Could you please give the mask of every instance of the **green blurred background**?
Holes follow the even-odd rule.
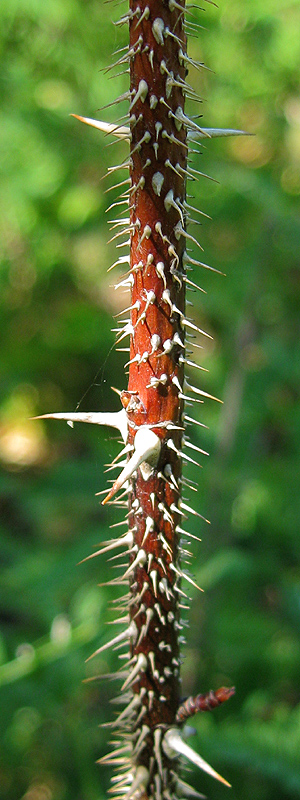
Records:
[[[127,30],[110,24],[121,9],[97,0],[0,0],[1,72],[0,146],[2,171],[0,196],[1,264],[1,405],[0,450],[1,560],[0,595],[0,797],[9,800],[102,800],[109,784],[109,771],[94,764],[106,752],[108,735],[98,724],[111,718],[115,685],[81,680],[117,665],[117,654],[106,654],[85,666],[85,658],[109,636],[105,623],[115,617],[108,605],[112,592],[97,585],[115,573],[104,557],[77,565],[100,542],[109,537],[109,525],[121,519],[118,509],[102,508],[94,494],[105,487],[104,467],[118,451],[117,438],[92,427],[28,421],[31,415],[51,411],[119,409],[118,398],[109,387],[125,388],[124,356],[113,349],[112,316],[128,303],[128,296],[111,287],[116,274],[106,272],[117,256],[109,237],[105,211],[116,195],[103,178],[107,167],[126,157],[126,147],[120,143],[107,147],[108,138],[68,116],[73,112],[115,121],[115,109],[97,110],[127,89],[127,75],[111,79],[102,69],[109,64],[113,50],[126,44]],[[198,17],[208,30],[191,39],[189,52],[215,72],[191,70],[190,81],[205,100],[202,110],[206,126],[239,127],[256,136],[209,142],[193,165],[217,179],[219,184],[204,179],[190,187],[195,204],[213,217],[199,230],[207,261],[228,277],[197,269],[194,278],[208,293],[192,295],[195,320],[215,336],[198,356],[208,370],[198,385],[224,399],[223,407],[210,401],[192,411],[210,428],[191,432],[192,440],[211,453],[202,470],[194,505],[211,520],[211,526],[189,520],[189,529],[204,540],[195,550],[194,573],[206,595],[193,595],[183,670],[184,694],[235,684],[237,693],[227,706],[195,720],[194,747],[233,783],[232,791],[195,772],[189,780],[215,800],[231,796],[232,800],[288,800],[300,796],[300,679],[299,398],[300,92],[300,3],[281,0],[222,0],[219,11],[208,3]],[[194,480],[200,477],[190,468],[186,473]]]

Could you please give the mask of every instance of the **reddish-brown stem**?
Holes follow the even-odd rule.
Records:
[[[231,698],[235,693],[235,687],[228,688],[222,687],[215,692],[211,690],[207,693],[189,697],[179,706],[176,716],[176,722],[182,724],[189,718],[198,712],[211,711]]]
[[[131,646],[131,657],[134,663],[141,653],[146,657],[146,668],[139,673],[132,687],[135,693],[143,696],[142,722],[149,730],[143,749],[135,763],[144,765],[150,771],[150,788],[157,772],[169,772],[170,762],[158,743],[163,729],[174,724],[180,696],[179,670],[180,594],[178,537],[176,526],[180,520],[178,511],[181,465],[183,365],[178,358],[184,354],[184,338],[185,290],[182,259],[185,243],[184,236],[179,234],[179,226],[184,226],[185,177],[182,170],[186,169],[186,128],[174,120],[179,107],[184,114],[184,94],[182,88],[174,83],[184,82],[185,70],[179,59],[179,48],[186,49],[183,28],[183,13],[176,8],[171,12],[167,4],[153,0],[149,7],[150,14],[137,27],[135,15],[130,24],[130,51],[134,52],[130,67],[131,110],[131,159],[130,224],[131,228],[130,263],[132,278],[131,320],[132,328],[128,390],[123,396],[129,420],[129,442],[134,444],[137,429],[142,425],[150,426],[163,442],[157,468],[147,478],[139,471],[131,486],[129,498],[130,521],[135,549],[131,557],[132,563],[138,553],[144,552],[146,561],[136,567],[130,577],[130,616],[137,626],[136,640]],[[130,8],[134,13],[139,5],[143,14],[147,4],[134,1]],[[174,32],[179,41],[163,33],[167,29]],[[172,783],[170,774],[163,779],[166,786]],[[154,751],[161,758],[161,768],[153,756]]]
[[[128,587],[128,594],[120,600],[126,614],[127,628],[97,650],[90,658],[111,647],[129,646],[120,673],[125,707],[110,724],[118,738],[113,737],[113,750],[101,760],[125,771],[114,776],[117,800],[171,800],[175,797],[193,795],[193,790],[179,778],[176,766],[178,757],[183,756],[218,780],[229,786],[184,740],[182,729],[184,722],[197,711],[210,710],[229,698],[235,690],[224,688],[180,702],[180,649],[183,626],[181,618],[182,597],[186,598],[184,579],[196,586],[191,576],[182,568],[180,539],[182,515],[190,508],[181,500],[185,387],[184,366],[186,362],[186,327],[198,328],[185,316],[186,263],[198,263],[186,254],[186,239],[195,240],[187,231],[186,179],[193,176],[187,163],[187,134],[208,135],[185,115],[185,95],[192,91],[186,82],[186,42],[184,22],[185,1],[179,0],[130,0],[130,9],[120,22],[129,24],[129,50],[116,61],[118,65],[128,62],[130,66],[129,128],[80,117],[85,122],[130,141],[129,159],[119,166],[129,167],[129,189],[124,191],[124,181],[117,183],[121,188],[121,202],[128,199],[129,213],[123,232],[130,247],[129,271],[121,282],[131,288],[130,317],[120,331],[118,342],[130,334],[130,344],[128,388],[121,393],[122,410],[118,412],[56,414],[47,416],[109,425],[119,430],[125,443],[123,469],[102,503],[121,502],[113,499],[120,488],[128,499],[128,532],[107,542],[92,557],[125,546],[129,551],[129,563],[122,575],[108,582]],[[188,385],[188,392],[211,397],[197,387]]]

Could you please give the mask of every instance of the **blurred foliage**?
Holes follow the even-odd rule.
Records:
[[[125,387],[121,355],[113,350],[112,317],[128,299],[112,288],[112,276],[105,271],[116,259],[114,246],[108,244],[105,210],[117,193],[104,194],[110,183],[101,180],[123,145],[106,146],[107,138],[68,117],[72,112],[114,120],[114,109],[96,110],[127,89],[125,75],[111,79],[101,70],[110,63],[111,52],[125,43],[127,31],[114,28],[109,17],[120,10],[97,0],[0,0],[1,116],[0,252],[1,357],[0,498],[1,512],[0,645],[0,797],[6,800],[102,800],[110,777],[93,763],[107,748],[107,732],[97,725],[109,719],[114,687],[81,680],[95,673],[94,661],[84,666],[84,660],[107,635],[111,590],[100,586],[109,570],[104,558],[76,565],[108,536],[108,525],[119,520],[117,511],[103,509],[93,494],[104,486],[103,467],[118,450],[106,431],[29,421],[31,415],[48,411],[118,408],[118,399],[109,386]],[[255,136],[208,143],[194,165],[218,179],[191,185],[195,204],[213,217],[200,233],[207,263],[224,272],[228,278],[205,271],[195,277],[208,295],[192,295],[195,318],[213,334],[214,342],[205,341],[200,361],[210,370],[201,385],[224,399],[224,407],[207,402],[198,417],[209,426],[209,431],[193,431],[193,440],[212,453],[201,474],[196,505],[211,521],[210,527],[189,521],[190,530],[203,538],[192,567],[206,595],[193,598],[183,672],[184,694],[235,683],[237,692],[227,707],[195,720],[200,752],[233,783],[231,800],[289,800],[300,796],[300,624],[299,455],[300,433],[299,395],[300,95],[300,5],[292,0],[223,0],[219,11],[207,4],[204,13],[195,12],[208,29],[190,41],[190,53],[215,71],[192,72],[190,80],[205,101],[201,110],[206,125],[244,128]],[[218,800],[227,790],[194,773],[194,785]],[[98,659],[99,674],[110,670],[112,654]]]

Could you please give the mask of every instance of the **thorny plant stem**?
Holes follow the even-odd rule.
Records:
[[[81,121],[130,142],[129,158],[108,171],[111,175],[123,168],[129,170],[129,189],[123,178],[117,181],[121,195],[114,206],[127,201],[130,213],[126,222],[113,221],[116,241],[123,235],[130,249],[129,257],[120,256],[116,264],[130,266],[120,284],[130,289],[129,317],[118,331],[118,343],[129,335],[130,345],[128,388],[121,393],[122,410],[116,413],[47,414],[51,417],[113,426],[120,431],[125,445],[119,456],[126,456],[119,464],[123,468],[102,502],[123,504],[127,510],[128,532],[108,541],[91,557],[125,547],[130,559],[122,575],[107,582],[127,589],[119,604],[124,608],[126,627],[110,641],[98,648],[91,658],[110,648],[127,647],[120,671],[124,708],[110,724],[113,732],[112,752],[100,760],[114,766],[115,800],[170,800],[202,796],[182,780],[178,771],[178,757],[182,756],[225,784],[230,785],[184,741],[183,726],[187,719],[198,711],[211,710],[232,696],[234,689],[223,688],[182,701],[180,683],[181,645],[183,641],[182,607],[186,607],[186,587],[197,584],[183,566],[185,551],[181,544],[182,518],[190,511],[201,517],[181,499],[183,459],[194,462],[195,451],[205,453],[185,438],[185,424],[193,420],[184,413],[184,401],[201,402],[210,395],[185,380],[185,366],[195,366],[188,358],[189,335],[208,336],[185,315],[185,288],[190,282],[186,271],[191,265],[208,266],[190,255],[187,245],[191,242],[201,249],[201,245],[187,230],[191,211],[196,212],[186,201],[186,182],[202,174],[191,168],[188,161],[188,140],[230,135],[242,131],[203,129],[185,114],[185,98],[197,98],[186,80],[188,66],[204,67],[188,58],[186,50],[186,13],[184,0],[130,0],[129,9],[117,24],[129,24],[129,45],[113,66],[130,68],[130,90],[114,102],[129,101],[129,124],[111,124],[81,117]],[[183,452],[184,445],[191,449],[193,457]]]
[[[174,724],[176,712],[180,701],[180,587],[179,536],[175,529],[181,520],[178,510],[181,467],[183,392],[183,364],[179,359],[184,353],[184,338],[185,288],[182,259],[185,243],[184,235],[176,236],[176,224],[184,225],[185,174],[187,164],[186,129],[174,119],[179,108],[184,112],[184,94],[181,86],[173,86],[174,81],[184,84],[185,70],[178,58],[179,47],[185,48],[182,12],[157,2],[151,2],[151,11],[137,28],[135,12],[138,5],[131,2],[133,16],[130,26],[130,50],[135,52],[130,65],[131,108],[135,118],[131,122],[131,223],[130,267],[133,278],[131,323],[133,331],[131,338],[128,392],[129,441],[133,445],[137,426],[148,424],[161,440],[161,451],[158,465],[149,476],[140,470],[129,489],[129,524],[132,531],[135,551],[130,558],[131,562],[140,554],[141,561],[130,575],[130,617],[136,623],[136,639],[131,641],[130,653],[132,660],[140,659],[143,666],[132,686],[134,694],[143,698],[142,723],[147,733],[136,764],[143,765],[150,772],[151,759],[155,758],[152,780],[159,784],[165,772],[170,773],[174,767],[161,748],[162,730]],[[179,42],[164,34],[166,28],[175,32]],[[170,785],[170,778],[163,782]]]
[[[185,115],[186,75],[186,38],[184,24],[184,3],[152,1],[149,5],[131,0],[129,12],[130,114],[129,204],[130,276],[131,291],[129,380],[128,390],[120,395],[128,420],[128,443],[137,451],[137,432],[157,437],[156,453],[129,477],[128,488],[129,526],[131,551],[125,577],[129,579],[129,670],[122,689],[131,689],[128,715],[123,716],[123,733],[129,744],[129,770],[133,767],[131,788],[125,797],[171,798],[178,788],[173,759],[174,752],[164,735],[176,727],[176,716],[180,703],[180,640],[182,628],[180,602],[185,595],[181,585],[182,574],[179,529],[181,519],[181,480],[184,419],[184,373],[187,320],[185,316],[185,263],[187,231],[186,178],[189,173],[187,159],[187,130],[191,125]],[[118,483],[107,496],[112,498]]]

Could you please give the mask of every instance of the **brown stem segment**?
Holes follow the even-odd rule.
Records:
[[[235,687],[228,688],[222,687],[215,692],[211,690],[207,693],[189,697],[179,706],[176,716],[176,721],[178,724],[182,724],[189,718],[198,712],[211,711],[228,700],[235,694]]]
[[[202,398],[213,396],[184,380],[184,365],[198,366],[185,357],[185,329],[205,334],[185,316],[185,284],[200,288],[186,277],[185,264],[208,267],[186,254],[186,239],[199,244],[185,229],[191,211],[198,211],[186,202],[186,179],[203,174],[187,166],[187,134],[205,136],[228,133],[200,127],[185,115],[184,100],[194,92],[186,82],[186,64],[202,67],[186,55],[185,0],[130,0],[129,11],[122,16],[118,24],[129,23],[130,40],[128,52],[120,56],[114,66],[130,65],[130,90],[114,102],[129,99],[129,127],[79,117],[83,122],[131,142],[129,158],[108,172],[130,167],[129,190],[122,191],[128,181],[121,180],[115,188],[122,187],[118,205],[129,204],[129,217],[120,231],[120,220],[113,220],[113,228],[119,229],[112,239],[125,235],[127,240],[118,246],[130,245],[129,271],[120,284],[131,288],[130,317],[119,332],[118,343],[130,333],[129,388],[121,393],[122,410],[117,412],[53,414],[43,416],[110,426],[119,430],[125,446],[111,466],[115,467],[119,457],[127,456],[120,473],[102,502],[126,506],[124,496],[128,497],[128,531],[106,542],[90,558],[124,547],[129,549],[129,563],[121,577],[110,580],[106,584],[126,585],[129,591],[118,601],[126,616],[116,621],[128,626],[95,651],[90,659],[109,649],[129,645],[121,671],[106,677],[123,679],[121,701],[126,705],[110,725],[117,733],[112,742],[113,751],[101,759],[102,763],[112,764],[118,769],[113,779],[116,800],[173,800],[178,797],[195,796],[195,791],[177,775],[176,760],[182,756],[225,785],[230,786],[208,763],[185,742],[182,730],[183,723],[197,711],[210,710],[229,698],[235,692],[232,688],[180,700],[180,649],[183,626],[181,619],[182,597],[187,597],[180,585],[183,578],[197,586],[181,566],[181,555],[187,552],[180,547],[181,519],[187,510],[202,517],[181,500],[182,445],[205,453],[188,441],[183,441],[184,401],[193,399],[185,394],[185,388]],[[113,499],[120,488],[124,491],[120,499]],[[117,263],[128,262],[127,256],[121,256]]]
[[[141,747],[133,757],[137,769],[142,765],[148,772],[148,796],[155,796],[173,786],[172,763],[161,747],[163,730],[174,724],[180,696],[180,677],[179,636],[181,628],[179,603],[181,594],[178,534],[175,529],[180,520],[178,509],[181,469],[182,412],[185,297],[184,272],[182,258],[185,246],[185,172],[187,161],[186,130],[181,120],[184,110],[185,67],[179,53],[186,49],[183,25],[184,5],[153,0],[149,3],[131,0],[130,41],[130,119],[131,141],[130,164],[130,264],[132,283],[131,339],[128,392],[124,392],[122,399],[129,421],[129,443],[134,445],[136,433],[140,426],[150,426],[161,440],[161,451],[157,467],[139,469],[130,484],[129,505],[129,522],[133,537],[130,579],[130,618],[136,625],[135,641],[131,640],[132,690],[141,699],[132,728],[135,742],[146,732]]]
[[[119,166],[129,166],[131,187],[120,196],[129,201],[129,217],[121,234],[129,235],[130,267],[125,283],[131,287],[130,318],[121,330],[119,341],[130,333],[130,348],[128,389],[120,394],[123,407],[118,424],[126,445],[127,461],[103,502],[110,502],[120,488],[128,497],[128,533],[105,545],[101,552],[124,545],[129,547],[129,564],[121,578],[111,582],[130,585],[124,600],[129,627],[93,653],[130,643],[122,690],[128,704],[111,725],[120,731],[118,739],[113,740],[114,751],[101,761],[126,767],[123,775],[113,777],[117,784],[116,797],[123,792],[121,800],[171,800],[189,789],[177,775],[176,760],[182,754],[213,777],[228,785],[219,774],[186,744],[181,734],[182,722],[198,709],[219,704],[224,699],[225,689],[206,697],[190,698],[186,705],[180,702],[180,649],[183,626],[181,618],[182,596],[187,597],[181,587],[182,578],[196,585],[181,566],[182,551],[179,540],[181,516],[189,507],[181,501],[184,400],[185,328],[199,329],[185,317],[185,239],[196,241],[187,231],[186,177],[193,175],[187,165],[187,130],[199,127],[185,116],[184,101],[190,90],[185,80],[187,59],[184,25],[185,3],[177,0],[130,0],[129,12],[120,21],[129,23],[130,35],[129,52],[116,63],[130,62],[129,129],[122,129],[130,143],[129,159]],[[188,384],[191,391],[202,396],[210,396],[196,387]]]

